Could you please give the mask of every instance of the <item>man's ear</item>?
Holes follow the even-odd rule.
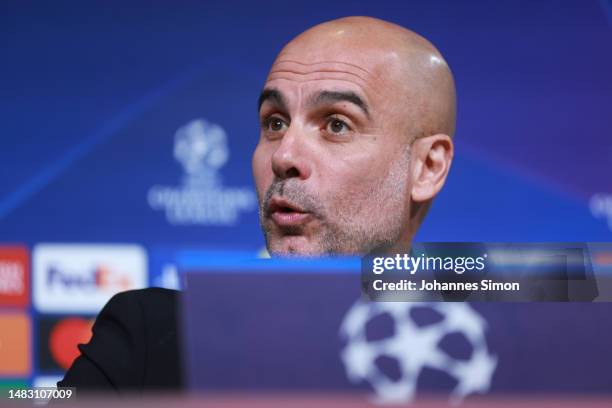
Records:
[[[423,202],[433,199],[441,189],[447,177],[451,164],[453,158],[454,148],[452,140],[448,135],[442,134],[438,134],[430,136],[421,137],[414,140],[411,150],[411,161],[412,185],[411,198],[416,202]]]

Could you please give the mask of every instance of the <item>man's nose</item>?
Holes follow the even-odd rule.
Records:
[[[312,170],[311,151],[308,145],[307,135],[296,126],[292,124],[283,136],[278,147],[272,156],[272,169],[276,177],[283,179],[294,178],[307,179],[310,175]]]

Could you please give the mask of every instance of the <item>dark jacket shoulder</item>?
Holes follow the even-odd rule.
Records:
[[[163,390],[178,389],[183,386],[181,364],[179,331],[177,325],[180,292],[161,288],[150,288],[123,292],[116,295],[109,301],[97,317],[92,330],[92,337],[89,343],[78,346],[81,354],[74,362],[58,386],[77,387],[77,390],[89,390],[93,391],[114,390],[121,392],[138,392],[146,390]]]

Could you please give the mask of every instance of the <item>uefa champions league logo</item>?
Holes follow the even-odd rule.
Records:
[[[407,403],[414,400],[417,390],[417,381],[422,371],[426,367],[443,371],[455,379],[457,383],[450,395],[450,402],[457,404],[471,393],[484,393],[489,390],[493,374],[497,364],[497,358],[488,351],[485,338],[486,321],[466,303],[370,302],[358,301],[347,313],[340,328],[340,336],[348,342],[340,354],[349,380],[354,383],[367,382],[375,391],[374,401],[383,404]],[[441,341],[450,334],[458,334],[464,337],[472,348],[469,358],[464,359],[453,357],[440,348]],[[366,331],[366,325],[374,319],[386,314],[393,321],[393,334],[386,338],[369,340]],[[381,357],[391,358],[397,362],[400,373],[399,378],[391,378],[380,369],[376,362]],[[426,308],[440,316],[440,320],[429,324],[419,324],[411,313],[419,308]]]
[[[178,128],[174,136],[174,157],[180,164],[184,173],[181,186],[165,186],[155,185],[148,192],[148,201],[151,209],[164,211],[168,222],[174,225],[205,225],[228,226],[236,225],[241,212],[255,211],[256,207],[256,197],[253,191],[248,187],[228,188],[223,186],[220,170],[227,162],[230,154],[227,144],[227,135],[222,127],[202,119],[195,119]]]
[[[227,146],[227,138],[224,130],[218,125],[211,124],[201,119],[192,121],[178,129],[175,135],[174,157],[183,167],[186,177],[186,184],[194,184],[199,183],[211,185],[215,185],[219,182],[218,177],[218,171],[227,161],[229,157],[229,152]]]

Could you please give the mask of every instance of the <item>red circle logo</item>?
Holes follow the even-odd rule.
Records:
[[[72,362],[81,354],[77,347],[78,344],[87,343],[91,337],[91,328],[93,324],[93,320],[88,320],[80,318],[67,318],[60,321],[52,328],[49,339],[49,344],[51,355],[59,366],[66,370],[70,367]]]

